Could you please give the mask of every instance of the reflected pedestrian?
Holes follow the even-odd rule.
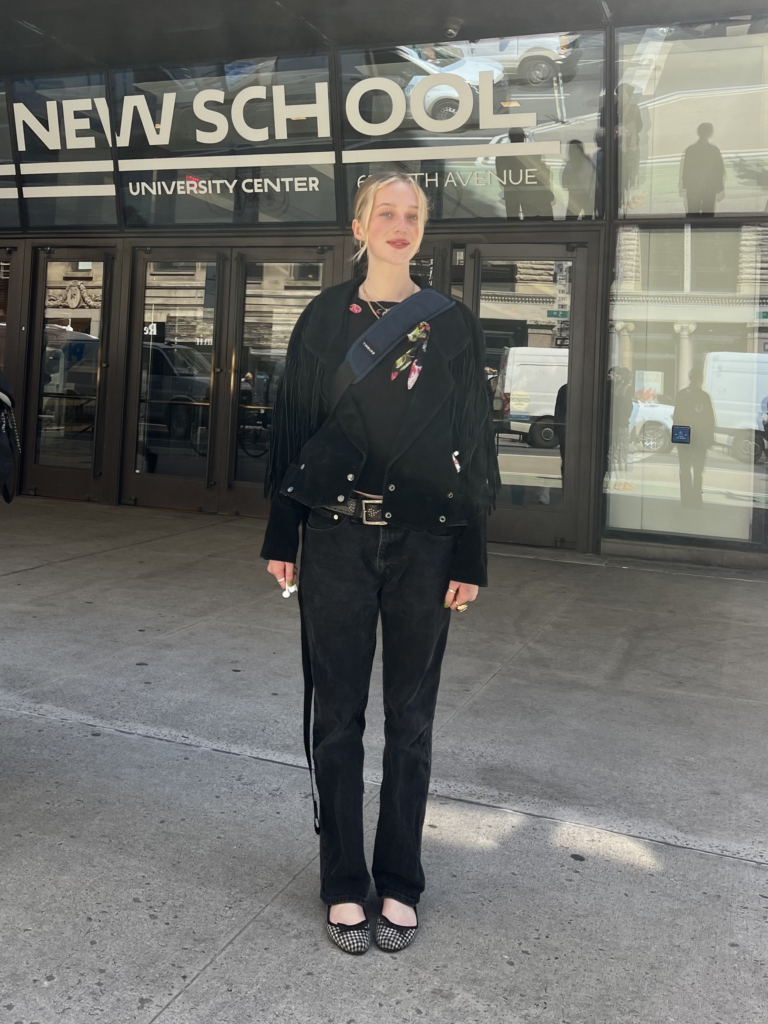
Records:
[[[503,188],[507,219],[543,218],[552,219],[555,198],[551,188],[551,172],[541,156],[536,154],[516,154],[497,157],[495,163],[496,176],[503,181]],[[523,129],[513,128],[509,130],[509,140],[513,143],[526,143],[526,136]]]
[[[629,442],[630,424],[633,408],[632,372],[626,367],[612,366],[608,374],[611,390],[611,429],[609,455],[609,486],[616,490],[633,491],[634,487],[628,479],[629,463]]]
[[[570,140],[568,148],[568,156],[562,172],[561,183],[568,195],[566,219],[594,218],[596,167],[585,152],[583,143],[579,140]]]
[[[725,168],[721,153],[718,147],[709,141],[714,133],[714,126],[710,123],[702,123],[697,128],[698,141],[687,148],[684,154],[681,167],[681,187],[686,199],[686,211],[689,217],[713,216],[718,196],[723,197],[725,182]]]
[[[681,505],[688,508],[700,508],[703,504],[703,474],[708,449],[714,444],[715,416],[711,397],[703,388],[703,373],[700,367],[695,367],[689,373],[690,385],[679,392],[676,397],[672,424],[690,427],[690,443],[677,445],[679,464]]]
[[[496,490],[497,476],[482,327],[468,308],[418,284],[408,268],[422,241],[427,212],[426,194],[404,173],[369,176],[357,193],[353,226],[359,256],[368,256],[367,275],[321,292],[301,315],[291,338],[277,399],[267,490],[274,496],[262,553],[282,590],[295,583],[299,528],[303,524],[300,598],[305,694],[305,745],[309,754],[309,712],[314,694],[313,756],[319,797],[321,899],[328,905],[327,930],[332,940],[347,953],[365,953],[371,940],[364,908],[370,890],[363,829],[363,734],[378,620],[382,624],[385,753],[372,874],[382,905],[375,941],[388,952],[404,949],[417,935],[416,909],[425,886],[421,847],[430,773],[432,728],[441,668],[452,610],[463,612],[486,584],[486,518]]]

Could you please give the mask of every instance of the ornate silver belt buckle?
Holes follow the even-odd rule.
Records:
[[[381,516],[382,505],[382,501],[370,499],[362,499],[362,520],[365,525],[387,525],[386,521],[382,518],[372,518],[376,516]]]

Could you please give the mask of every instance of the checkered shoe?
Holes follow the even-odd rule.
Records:
[[[370,928],[368,919],[354,925],[335,924],[330,921],[330,912],[331,908],[329,905],[327,915],[327,930],[330,937],[335,944],[345,952],[354,955],[364,954],[370,946]]]
[[[377,923],[375,936],[377,945],[386,952],[398,952],[408,947],[415,939],[418,928],[418,915],[416,926],[403,926],[392,923],[386,916],[380,915]]]

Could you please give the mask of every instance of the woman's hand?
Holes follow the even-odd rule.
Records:
[[[469,603],[475,601],[479,592],[479,587],[476,585],[461,583],[456,581],[450,581],[449,585],[449,589],[445,596],[444,607],[449,608],[452,610],[465,611]]]
[[[267,571],[276,578],[282,590],[295,583],[296,575],[295,564],[280,561],[268,560]]]

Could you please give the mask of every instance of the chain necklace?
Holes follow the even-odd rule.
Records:
[[[360,295],[363,297],[372,313],[378,320],[379,318],[388,312],[388,309],[384,304],[377,300],[369,298],[363,284],[361,284],[359,290]],[[413,284],[413,288],[411,295],[415,293],[417,285]],[[374,308],[373,302],[378,308]]]

